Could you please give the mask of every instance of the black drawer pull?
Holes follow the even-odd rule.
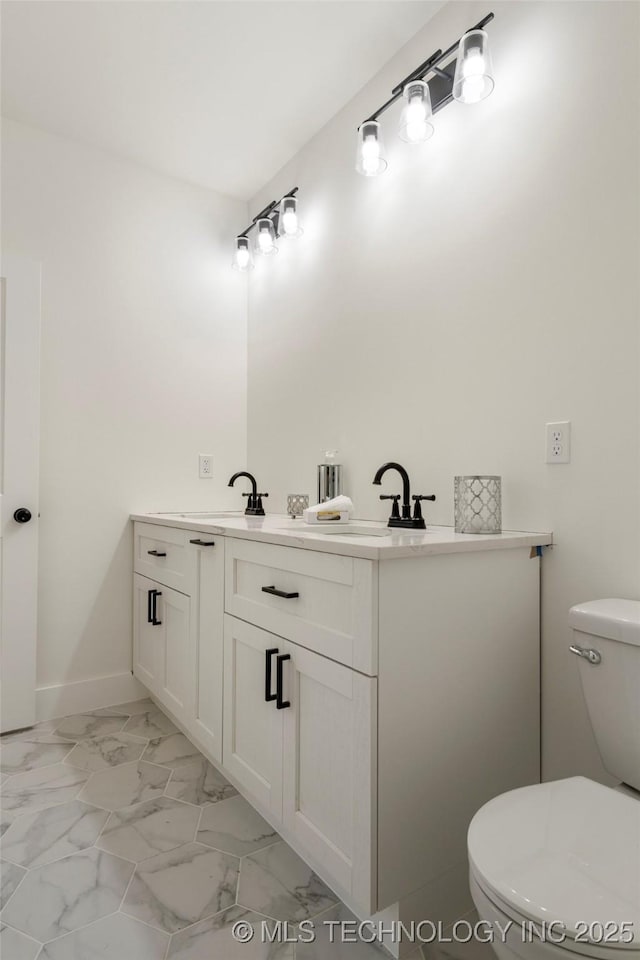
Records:
[[[154,626],[163,624],[161,620],[157,619],[157,598],[162,596],[162,592],[154,589],[149,591],[150,599],[151,613],[151,617],[150,621]]]
[[[214,546],[216,541],[205,541],[201,539],[192,539],[188,542],[195,545],[206,547]]]
[[[277,701],[276,705],[278,710],[290,707],[291,706],[290,701],[283,699],[283,663],[291,658],[290,654],[277,655],[276,697]]]
[[[156,557],[165,557],[167,556],[166,552],[162,552],[157,550],[151,550],[147,551],[149,555]]]
[[[290,599],[299,598],[299,592],[290,592],[282,591],[277,589],[273,586],[262,586],[262,592],[282,598],[286,599]]]
[[[265,675],[265,701],[269,702],[277,699],[277,693],[271,693],[272,681],[272,656],[278,653],[278,648],[272,648],[265,651],[266,656]]]

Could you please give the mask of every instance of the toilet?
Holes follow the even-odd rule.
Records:
[[[516,789],[491,800],[476,813],[469,827],[468,840],[471,894],[481,919],[491,925],[492,945],[500,960],[579,960],[580,956],[603,960],[640,960],[640,601],[609,599],[584,603],[570,609],[569,622],[574,631],[571,652],[575,653],[592,727],[605,768],[620,784],[611,788],[581,776]]]

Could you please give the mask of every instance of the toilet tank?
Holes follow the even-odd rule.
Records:
[[[573,630],[573,645],[588,650],[596,650],[601,656],[600,663],[594,664],[587,657],[575,656],[590,718],[597,744],[606,770],[618,780],[640,791],[640,601],[617,599],[606,599],[588,602],[572,607],[569,613],[569,623]]]

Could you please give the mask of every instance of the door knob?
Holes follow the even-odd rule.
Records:
[[[23,507],[16,510],[13,515],[15,521],[22,524],[27,523],[32,519],[32,514],[30,510]]]

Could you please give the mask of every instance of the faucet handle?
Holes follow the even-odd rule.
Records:
[[[413,495],[412,498],[415,504],[414,509],[414,519],[422,520],[422,512],[420,502],[425,500],[432,501],[436,501],[436,495]]]
[[[400,495],[380,495],[379,500],[389,500],[393,501],[391,516],[393,518],[399,519],[400,517],[399,509],[398,504],[400,500]]]

